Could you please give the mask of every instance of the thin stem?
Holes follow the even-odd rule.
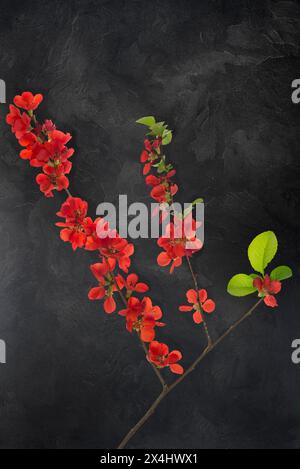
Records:
[[[132,438],[141,428],[155,411],[156,409],[166,396],[179,384],[190,374],[209,353],[213,350],[229,335],[241,324],[249,317],[251,316],[254,311],[261,303],[263,300],[262,298],[252,307],[237,321],[224,332],[215,342],[208,345],[205,349],[200,355],[180,377],[168,387],[164,388],[160,394],[147,411],[144,415],[137,423],[128,433],[122,441],[118,447],[118,449],[123,449]]]
[[[210,347],[212,345],[212,341],[208,328],[204,315],[203,308],[202,308],[200,296],[199,291],[199,287],[197,279],[193,269],[189,258],[187,254],[186,257],[186,259],[192,276],[196,292],[197,292],[198,300],[199,305],[203,321],[204,328],[208,343],[208,347]]]
[[[167,384],[158,368],[152,363],[150,361],[149,363],[155,373],[161,384],[163,389],[167,388]],[[114,283],[117,289],[121,299],[125,307],[127,308],[128,304],[126,299],[116,280],[115,275],[111,273]],[[145,343],[141,340],[140,336],[139,335],[139,339],[145,353],[146,358],[148,354],[148,350]]]
[[[72,195],[70,191],[68,190],[70,189],[65,189],[66,194],[67,192],[68,197],[71,197],[72,199]]]

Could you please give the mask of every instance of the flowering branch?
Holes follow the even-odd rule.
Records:
[[[71,158],[75,150],[66,146],[71,138],[70,134],[59,131],[50,119],[40,124],[34,113],[43,99],[43,95],[26,92],[14,97],[14,105],[10,105],[10,111],[6,119],[21,146],[20,157],[29,162],[30,166],[41,169],[36,179],[42,193],[47,197],[53,197],[55,191],[66,191],[67,198],[56,215],[64,220],[55,224],[61,228],[60,236],[63,241],[71,244],[74,251],[79,248],[95,252],[99,261],[89,267],[97,282],[97,286],[90,290],[88,296],[90,300],[103,300],[104,311],[108,314],[115,313],[117,306],[114,296],[117,292],[125,308],[117,313],[125,319],[127,332],[136,332],[149,362],[162,386],[162,390],[160,394],[137,424],[132,428],[118,447],[123,448],[150,417],[163,399],[195,369],[197,365],[251,314],[263,302],[272,309],[278,305],[275,296],[282,288],[282,281],[292,276],[292,270],[286,266],[279,266],[268,275],[264,271],[277,252],[278,244],[275,234],[269,231],[258,235],[249,246],[248,255],[251,265],[256,273],[250,274],[238,274],[231,279],[228,285],[228,293],[240,297],[257,293],[260,300],[213,343],[203,314],[215,311],[215,302],[208,298],[206,290],[199,288],[196,275],[191,264],[190,257],[202,248],[202,242],[196,237],[197,222],[193,219],[192,210],[197,200],[191,204],[191,208],[180,217],[178,213],[174,213],[174,222],[167,225],[165,235],[158,240],[158,244],[163,250],[157,258],[159,266],[171,265],[170,272],[182,265],[182,259],[186,258],[195,288],[187,291],[186,295],[189,305],[180,306],[179,311],[192,311],[195,324],[203,324],[208,344],[202,353],[185,371],[179,363],[183,355],[177,349],[170,352],[168,346],[155,340],[156,328],[166,326],[160,320],[163,314],[159,306],[154,306],[149,296],[137,297],[149,291],[149,285],[139,281],[139,277],[134,273],[129,273],[134,246],[120,236],[116,229],[111,229],[108,222],[100,217],[94,220],[88,216],[88,205],[86,201],[72,196],[68,176],[72,168]],[[140,119],[139,123],[149,126],[149,139],[145,139],[145,149],[141,155],[146,183],[152,187],[151,196],[161,204],[171,206],[178,187],[172,180],[176,172],[163,153],[162,146],[171,143],[172,133],[164,123],[157,123],[153,117]],[[161,373],[161,368],[167,368],[172,372],[180,376],[168,386]],[[155,167],[157,175],[148,175]],[[166,215],[166,210],[162,210],[162,220]],[[187,246],[187,242],[193,242],[192,247]]]

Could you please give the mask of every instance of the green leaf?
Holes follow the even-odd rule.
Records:
[[[266,267],[272,260],[275,256],[277,252],[278,246],[278,242],[275,234],[271,231],[267,231],[257,236],[251,243],[248,249],[248,254],[249,260],[252,266],[255,270],[263,275]]]
[[[204,203],[204,199],[202,198],[198,198],[196,199],[192,202],[192,206],[194,206],[201,203]]]
[[[192,212],[193,208],[196,204],[204,203],[204,199],[200,198],[196,198],[190,205],[190,206],[185,209],[183,214],[183,218],[185,218]]]
[[[162,136],[162,143],[163,145],[167,145],[171,143],[172,139],[172,131],[170,130],[165,129]]]
[[[244,274],[238,274],[233,277],[230,281],[227,288],[228,293],[232,295],[233,296],[239,297],[243,297],[251,294],[258,290],[253,286],[253,280],[251,276]]]
[[[154,124],[150,126],[151,134],[152,136],[157,137],[162,137],[165,130],[167,126],[163,124],[165,123],[163,122],[157,122],[159,123],[154,123]]]
[[[293,275],[292,269],[287,266],[279,266],[272,271],[270,276],[272,280],[278,280],[280,281],[285,280],[292,277]]]
[[[136,123],[147,126],[147,127],[151,127],[151,126],[155,125],[156,122],[154,116],[146,116],[148,117],[144,117],[136,121]]]

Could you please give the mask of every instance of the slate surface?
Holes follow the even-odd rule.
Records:
[[[149,201],[137,161],[144,131],[133,123],[139,116],[153,114],[169,123],[176,136],[167,153],[177,166],[181,202],[203,196],[206,200],[206,248],[194,261],[201,281],[218,303],[217,313],[208,322],[215,338],[247,309],[254,299],[234,299],[225,294],[226,282],[235,273],[247,270],[246,247],[254,235],[268,228],[276,231],[280,244],[279,264],[282,260],[294,267],[295,275],[279,297],[280,309],[273,311],[262,308],[212,354],[191,377],[174,392],[128,446],[132,448],[296,448],[300,447],[300,366],[291,364],[291,341],[300,337],[298,296],[300,240],[299,106],[291,103],[291,82],[300,75],[300,9],[298,1],[237,0],[187,1],[85,1],[19,2],[0,0],[0,75],[6,81],[8,103],[17,92],[27,89],[46,94],[40,116],[53,118],[60,129],[73,133],[76,151],[71,179],[73,192],[89,200],[92,215],[99,201],[116,201],[119,194],[128,194],[129,201]],[[8,108],[2,104],[0,134],[0,227],[1,231],[0,336],[7,344],[7,365],[0,365],[0,448],[114,448],[160,390],[137,342],[125,330],[121,318],[105,316],[99,304],[87,301],[87,292],[93,281],[88,267],[94,256],[83,252],[74,252],[59,240],[55,214],[64,198],[44,199],[34,182],[34,172],[17,157],[18,147],[3,119]],[[184,352],[186,366],[204,345],[204,336],[188,316],[176,312],[191,281],[186,267],[170,276],[154,264],[158,249],[152,240],[138,242],[134,264],[142,277],[152,285],[152,297],[163,307],[168,325],[159,337]]]

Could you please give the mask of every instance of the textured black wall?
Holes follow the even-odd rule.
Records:
[[[98,202],[117,200],[118,193],[127,193],[130,201],[148,201],[138,159],[144,131],[133,123],[139,116],[153,114],[167,121],[176,134],[167,154],[177,164],[181,200],[188,201],[203,195],[206,200],[206,248],[195,260],[201,284],[209,289],[219,306],[209,323],[215,338],[247,309],[254,299],[234,299],[226,294],[226,282],[235,273],[249,270],[245,250],[253,236],[266,229],[274,229],[280,241],[280,260],[292,265],[296,274],[279,297],[280,307],[274,311],[263,307],[219,347],[165,402],[129,446],[133,448],[265,448],[300,447],[300,366],[291,364],[291,341],[300,337],[299,316],[299,219],[300,197],[299,137],[300,107],[291,103],[291,82],[300,75],[300,10],[298,1],[240,0],[84,1],[16,2],[1,0],[0,55],[0,78],[6,80],[8,102],[17,92],[29,89],[46,95],[40,114],[54,119],[59,128],[74,134],[74,168],[71,176],[72,192],[90,201],[93,215]],[[7,106],[1,105],[0,153],[0,227],[1,231],[0,338],[7,342],[7,365],[0,365],[0,447],[5,448],[103,448],[115,446],[150,403],[160,388],[137,343],[125,330],[119,316],[107,317],[98,303],[88,302],[87,291],[94,283],[88,267],[94,257],[84,252],[74,252],[59,240],[55,214],[64,196],[46,201],[34,181],[34,172],[18,156],[17,143],[4,122]],[[171,276],[154,265],[158,249],[152,240],[138,242],[134,263],[141,276],[152,285],[152,297],[163,306],[168,324],[159,338],[183,350],[187,366],[204,345],[204,336],[187,315],[177,313],[177,305],[183,302],[185,289],[191,285],[188,272],[184,267]]]

